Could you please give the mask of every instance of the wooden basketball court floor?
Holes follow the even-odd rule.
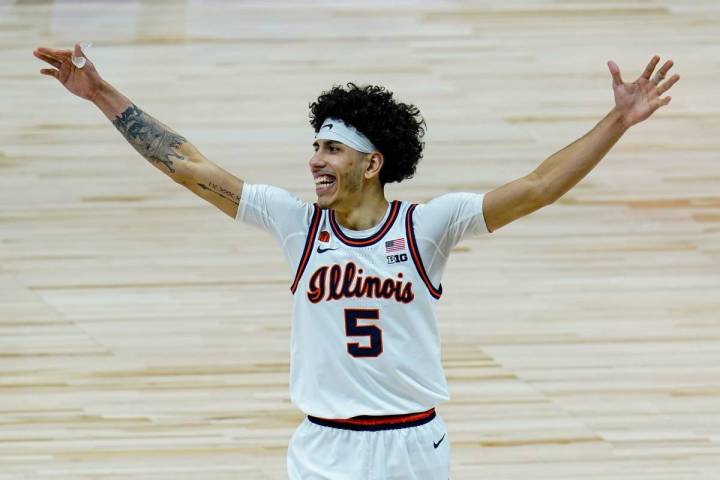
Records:
[[[720,477],[720,101],[720,5],[717,1],[498,1],[96,2],[0,1],[0,242],[0,479],[282,479],[288,439],[303,417],[288,400],[290,273],[279,248],[267,233],[234,221],[172,181],[137,154],[94,105],[68,94],[54,79],[38,74],[43,65],[31,53],[37,46],[68,48],[81,39],[95,43],[88,53],[102,75],[141,108],[187,137],[204,155],[248,182],[279,185],[312,202],[315,197],[307,162],[313,149],[307,104],[336,83],[384,84],[402,101],[418,105],[427,123],[426,152],[414,180],[388,186],[388,197],[421,202],[448,191],[488,191],[521,176],[592,128],[614,105],[607,60],[616,60],[626,81],[635,80],[654,53],[673,60],[682,80],[669,92],[674,100],[646,122],[632,128],[589,176],[556,203],[488,235],[462,240],[449,260],[438,310],[444,363],[453,399],[438,408],[450,426],[453,479],[715,479]]]

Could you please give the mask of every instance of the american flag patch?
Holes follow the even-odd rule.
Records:
[[[385,242],[386,253],[391,253],[401,251],[405,249],[405,238],[400,238],[398,239],[390,240]]]

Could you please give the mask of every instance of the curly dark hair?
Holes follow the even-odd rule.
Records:
[[[393,98],[393,93],[380,86],[367,85],[361,88],[350,81],[347,90],[337,84],[330,90],[322,93],[315,102],[310,103],[310,123],[317,134],[325,119],[329,117],[338,118],[362,132],[378,149],[383,154],[384,160],[379,177],[381,185],[412,178],[415,173],[417,165],[421,158],[424,145],[421,139],[425,133],[425,121],[420,115],[419,109],[413,105],[396,102]]]

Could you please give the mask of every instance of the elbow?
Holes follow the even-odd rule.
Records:
[[[171,177],[175,183],[183,186],[187,186],[191,181],[191,176],[188,174],[187,169],[183,168],[184,169],[177,169],[175,173]]]
[[[534,204],[539,208],[547,206],[555,202],[557,199],[552,191],[548,182],[537,174],[534,172],[530,175],[531,177],[533,186],[533,192]]]
[[[539,208],[545,207],[550,205],[554,203],[557,199],[553,197],[550,195],[543,195],[539,198],[538,202]]]
[[[176,164],[176,170],[172,177],[175,182],[181,185],[186,186],[194,182],[196,178],[196,170],[198,166],[197,160],[193,157],[186,157],[183,161]]]

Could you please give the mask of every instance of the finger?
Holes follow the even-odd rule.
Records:
[[[51,55],[62,55],[67,54],[72,52],[68,49],[63,49],[63,50],[44,47],[39,47],[35,50]]]
[[[60,68],[60,66],[62,62],[37,52],[33,52],[34,56],[48,63],[57,68]]]
[[[642,74],[640,78],[644,78],[648,80],[649,80],[652,73],[660,58],[658,55],[655,55],[650,61]]]
[[[656,88],[658,95],[661,95],[667,91],[680,79],[680,75],[679,74],[675,74],[669,79],[657,87]]]
[[[36,51],[42,54],[58,60],[64,60],[70,58],[73,53],[69,50],[61,50],[51,49],[43,47],[36,48]]]
[[[673,60],[669,60],[668,59],[658,72],[664,77],[670,69],[674,64]]]
[[[74,47],[74,57],[83,57],[87,59],[89,62],[89,58],[87,54],[87,50],[89,49],[92,44],[87,44],[83,49],[83,45],[80,43],[76,43]]]
[[[610,70],[613,80],[613,85],[615,86],[624,84],[621,77],[620,70],[616,63],[614,61],[610,60],[607,64]]]
[[[41,68],[40,73],[45,75],[52,76],[59,80],[59,71],[54,69],[42,69]]]
[[[83,52],[79,43],[76,43],[74,47],[74,56],[75,58],[79,57],[83,57],[87,58]]]
[[[671,100],[672,97],[669,96],[659,99],[660,101],[660,106],[664,106],[669,104]]]
[[[668,60],[663,66],[653,77],[652,81],[656,83],[657,84],[664,79],[667,73],[674,63],[672,60]]]

